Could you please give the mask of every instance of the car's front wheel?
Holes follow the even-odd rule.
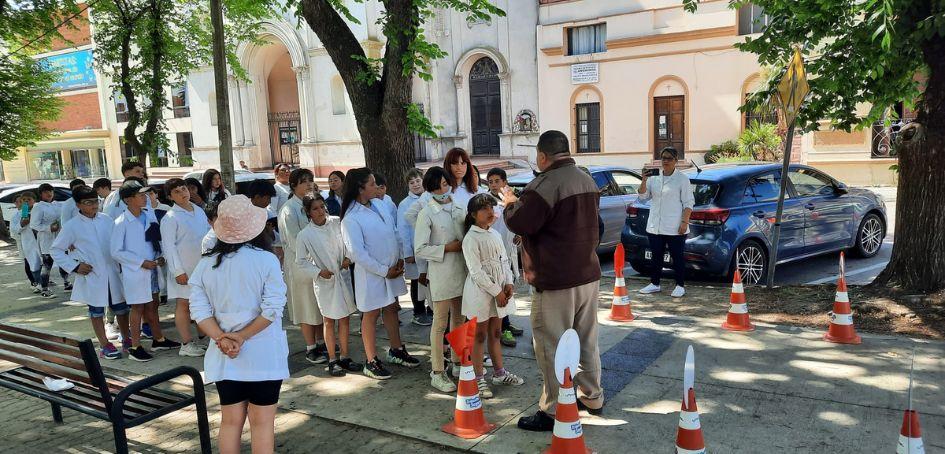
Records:
[[[743,283],[752,285],[756,284],[763,283],[766,277],[768,265],[767,253],[764,248],[759,242],[752,240],[747,240],[740,244],[736,250],[733,259],[732,267],[733,273],[736,265],[740,273]]]
[[[862,220],[856,236],[856,242],[852,250],[858,257],[869,258],[875,256],[881,248],[885,235],[885,227],[880,217],[874,213],[870,213]]]

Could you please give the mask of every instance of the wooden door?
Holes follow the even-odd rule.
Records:
[[[502,115],[500,89],[500,83],[497,66],[493,60],[487,57],[483,57],[474,64],[470,74],[470,102],[473,154],[480,155],[496,155],[500,154],[499,135],[502,131]]]
[[[685,96],[654,97],[654,147],[653,154],[655,159],[659,159],[659,151],[666,147],[671,146],[679,150],[679,159],[683,161],[685,153]]]

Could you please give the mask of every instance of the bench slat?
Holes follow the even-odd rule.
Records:
[[[81,359],[81,351],[76,347],[56,343],[16,333],[0,330],[0,339],[6,340],[11,342],[30,345],[35,347]]]
[[[64,356],[25,344],[11,343],[0,338],[0,350],[7,351],[33,357],[42,360],[53,363],[73,369],[80,370],[84,370],[86,366],[84,362],[75,358]]]
[[[16,363],[57,377],[66,378],[70,380],[95,385],[92,381],[88,373],[83,370],[78,370],[46,362],[30,357],[7,351],[0,350],[0,359]]]
[[[79,392],[79,387],[77,386],[65,391],[56,392],[48,390],[43,384],[24,377],[12,375],[0,375],[0,385],[2,385],[4,380],[20,385],[22,387],[34,390],[33,394],[46,400],[53,399],[66,401],[74,406],[83,407],[87,409],[106,414],[109,413],[100,399],[91,399]],[[126,406],[124,415],[125,419],[132,419],[148,413],[147,411],[143,411],[132,409]]]
[[[12,374],[34,382],[39,387],[46,388],[42,382],[43,374],[37,372],[27,368],[20,368],[0,375],[0,377]],[[98,388],[82,383],[74,383],[75,387],[71,390],[75,390],[85,396],[98,402],[101,402],[102,398]],[[133,402],[134,405],[130,407],[126,404],[125,411],[133,410],[140,415],[152,412],[156,408],[161,406],[151,406],[143,405],[137,402]],[[129,418],[138,416],[129,413]]]
[[[143,396],[153,400],[161,402],[165,405],[175,403],[187,398],[192,397],[188,395],[171,390],[166,390],[159,388],[149,388],[135,394],[135,396]],[[111,374],[105,374],[107,380],[110,383],[124,387],[132,382],[128,380]]]
[[[75,347],[79,346],[82,340],[71,337],[50,333],[30,327],[29,328],[13,324],[5,323],[0,323],[0,331],[7,331],[15,333],[38,338],[56,343],[63,344]]]

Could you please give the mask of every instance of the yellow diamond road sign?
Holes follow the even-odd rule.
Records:
[[[802,57],[799,49],[795,48],[793,56],[784,75],[778,85],[778,94],[781,106],[782,107],[786,122],[789,125],[793,123],[803,102],[810,91]]]

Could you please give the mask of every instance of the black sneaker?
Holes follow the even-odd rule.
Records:
[[[165,337],[165,339],[160,341],[156,339],[152,340],[151,347],[152,351],[159,351],[180,348],[181,344],[177,342]]]
[[[413,316],[412,323],[419,326],[432,326],[432,317],[424,313],[420,313],[422,314],[417,314]]]
[[[64,285],[64,290],[69,291],[71,291],[73,288],[73,284],[67,281]]]
[[[332,361],[329,361],[328,365],[325,370],[333,377],[340,377],[346,375],[346,371],[337,359]]]
[[[417,367],[420,365],[420,361],[409,354],[406,349],[405,345],[403,345],[398,349],[388,349],[387,358],[388,362],[410,368]]]
[[[524,330],[513,325],[509,324],[507,330],[511,331],[512,335],[516,337],[520,337],[524,334]]]
[[[327,347],[323,344],[318,344],[314,349],[307,351],[305,357],[308,362],[315,364],[323,364],[327,363],[329,359],[327,351]]]
[[[595,409],[593,409],[584,404],[579,398],[576,402],[578,410],[582,410],[586,411],[590,414],[596,416],[600,416],[603,411],[603,407]]]
[[[554,429],[555,419],[546,413],[540,410],[539,410],[533,415],[520,418],[517,424],[518,428],[525,430],[539,432],[551,431]]]
[[[391,373],[385,368],[383,363],[379,359],[375,357],[374,361],[368,362],[366,366],[363,369],[363,374],[369,377],[380,380],[385,380],[391,378]]]
[[[348,371],[353,372],[360,372],[365,368],[362,364],[355,362],[350,358],[341,358],[338,362],[341,367]]]
[[[134,347],[129,350],[129,358],[136,361],[143,362],[152,361],[153,357],[150,353],[145,350],[142,346],[137,346],[139,347]]]

